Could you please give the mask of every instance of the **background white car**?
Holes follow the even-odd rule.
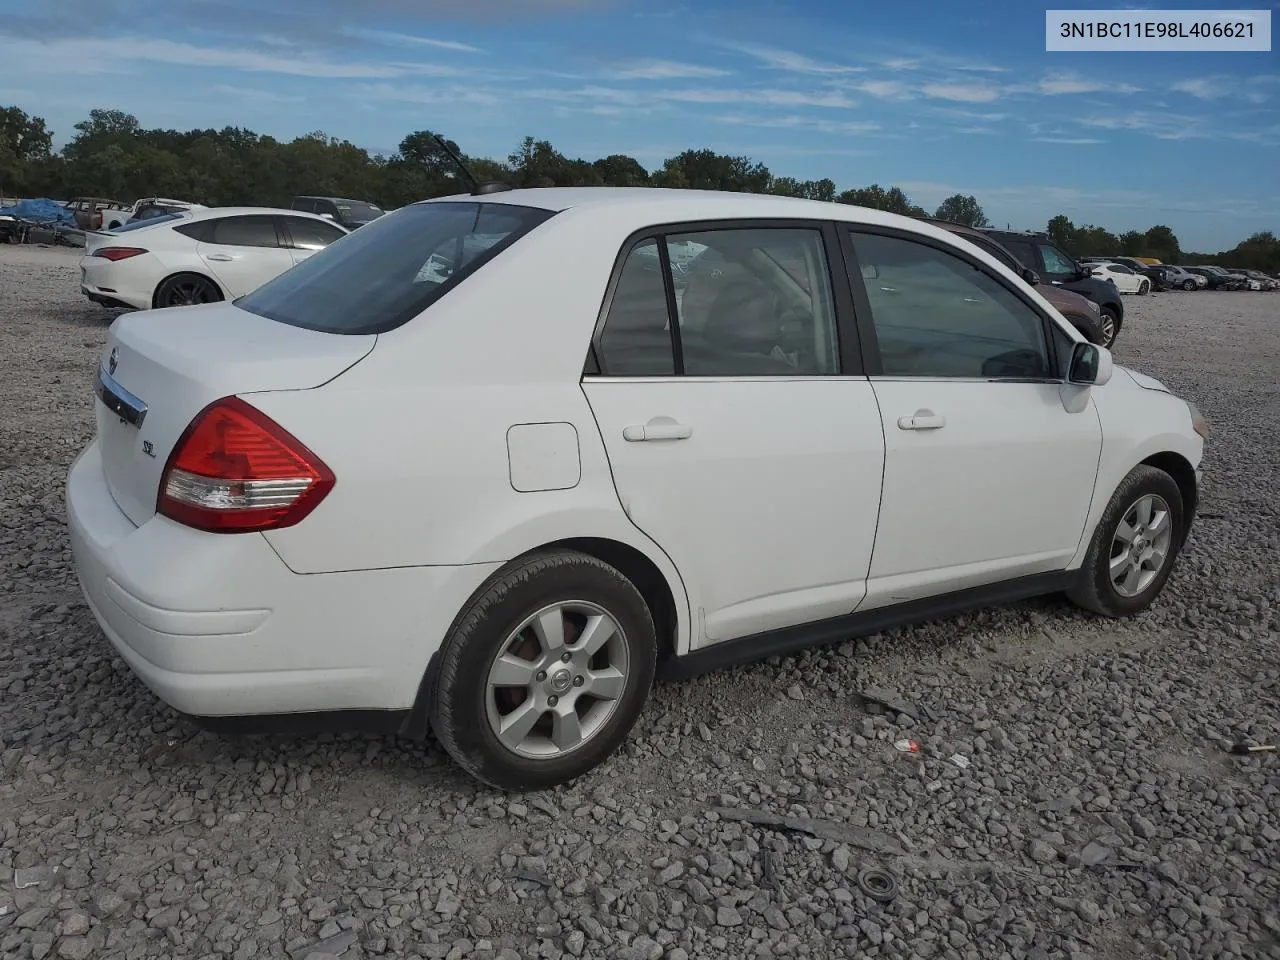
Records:
[[[659,669],[670,676],[768,656],[991,603],[1064,590],[1078,605],[1113,618],[1145,610],[1163,589],[1195,516],[1205,429],[1196,409],[1151,378],[1119,367],[1001,261],[945,229],[874,209],[789,198],[687,190],[546,188],[424,201],[383,216],[238,301],[122,316],[112,324],[98,376],[97,435],[69,471],[66,499],[71,543],[85,597],[115,649],[165,702],[214,726],[252,716],[314,713],[418,736],[429,728],[463,768],[488,783],[521,790],[565,783],[602,762],[628,737]],[[683,296],[676,300],[671,251],[686,253]]]
[[[223,207],[174,212],[125,225],[115,230],[86,233],[85,256],[80,260],[82,294],[103,306],[139,309],[188,305],[233,299],[255,289],[348,233],[345,228],[321,216],[284,209],[253,207]]]
[[[1101,279],[1110,279],[1121,293],[1125,293],[1145,295],[1150,291],[1151,284],[1150,279],[1137,273],[1129,267],[1123,264],[1112,262],[1093,262],[1088,265],[1092,275]]]

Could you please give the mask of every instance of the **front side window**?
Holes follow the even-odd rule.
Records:
[[[272,216],[262,215],[248,215],[222,218],[212,221],[208,242],[219,245],[250,247],[275,247],[279,246],[274,220]]]
[[[768,376],[814,376],[840,372],[833,300],[822,232],[816,228],[767,227],[716,229],[649,239],[633,248],[624,263],[599,342],[603,370],[610,375]],[[665,243],[676,307],[676,330],[672,333],[658,244]]]
[[[884,377],[1038,379],[1053,378],[1042,317],[1000,282],[952,252],[913,240],[868,233],[851,232],[851,239],[870,306]]]
[[[385,215],[345,237],[343,243],[329,245],[235,302],[243,309],[293,326],[333,333],[362,334],[383,332],[404,324],[554,214],[546,209],[487,201],[442,201],[413,204]]]
[[[1131,275],[1134,271],[1123,264],[1116,263],[1107,268],[1116,273],[1121,274]]]
[[[1051,275],[1075,273],[1075,267],[1055,246],[1047,244],[1040,244],[1039,249],[1045,265],[1045,272]]]

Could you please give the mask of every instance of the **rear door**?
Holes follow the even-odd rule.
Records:
[[[231,299],[244,295],[292,267],[295,262],[291,252],[280,238],[275,215],[251,214],[222,217],[209,221],[197,246],[198,255]]]
[[[864,609],[916,599],[1023,576],[1064,569],[1078,548],[1093,495],[1101,447],[1101,428],[1093,404],[1067,404],[1061,375],[1070,339],[1021,290],[957,249],[913,234],[859,227],[846,234],[864,355],[882,418],[886,455],[882,502]]]
[[[837,250],[833,226],[807,222],[727,222],[675,226],[636,238],[625,248],[592,349],[597,365],[582,384],[602,434],[621,504],[633,522],[661,546],[676,564],[691,599],[695,647],[854,611],[864,595],[880,495],[884,443],[875,398],[860,368],[847,279],[838,260],[833,271],[827,254]],[[676,254],[685,259],[679,290],[670,269]]]
[[[295,264],[302,261],[346,234],[341,228],[327,222],[308,217],[286,216],[279,217],[284,229],[284,238]]]

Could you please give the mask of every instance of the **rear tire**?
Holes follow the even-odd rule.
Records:
[[[1178,485],[1168,473],[1149,465],[1138,465],[1123,479],[1112,496],[1098,523],[1080,571],[1080,582],[1066,594],[1072,602],[1095,613],[1112,618],[1131,616],[1149,607],[1163,589],[1184,543],[1185,533],[1183,500]]]
[[[1150,283],[1144,280],[1140,284],[1138,291],[1140,296],[1146,296],[1150,291]]]
[[[158,308],[181,306],[222,301],[224,297],[216,284],[202,275],[189,273],[175,275],[166,279],[159,285],[153,298],[153,307]]]
[[[1115,309],[1109,306],[1100,307],[1099,325],[1103,339],[1102,345],[1110,349],[1118,336],[1120,325],[1119,317]]]
[[[560,550],[529,555],[493,577],[459,617],[441,649],[428,686],[430,726],[440,742],[461,768],[488,785],[514,791],[547,789],[573,780],[599,765],[622,745],[640,714],[653,681],[657,660],[657,633],[645,598],[619,570],[593,557],[573,551]]]

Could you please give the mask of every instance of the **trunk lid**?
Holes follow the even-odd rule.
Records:
[[[155,513],[159,482],[167,460],[177,440],[196,415],[211,402],[225,396],[269,391],[310,389],[328,382],[368,355],[377,340],[376,335],[341,335],[318,332],[273,321],[226,302],[126,314],[114,322],[95,377],[97,429],[107,484],[116,503],[134,524],[141,525]]]

